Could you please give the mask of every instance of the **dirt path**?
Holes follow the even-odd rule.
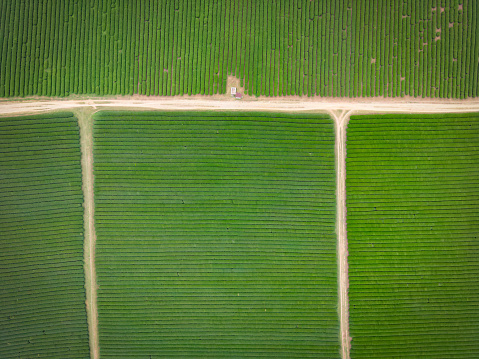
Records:
[[[97,289],[95,263],[95,251],[96,235],[94,221],[94,198],[93,175],[93,147],[91,111],[77,110],[75,113],[79,121],[80,129],[80,138],[82,158],[81,160],[82,172],[82,186],[84,198],[84,230],[85,234],[84,249],[86,302],[87,316],[89,332],[90,352],[90,359],[99,359],[98,317],[97,306]]]
[[[375,113],[436,113],[459,112],[479,112],[479,99],[459,100],[438,99],[440,100],[406,98],[392,99],[376,98],[372,99],[298,98],[293,97],[279,98],[254,98],[247,96],[242,100],[234,100],[225,95],[213,96],[169,97],[158,97],[154,98],[141,96],[109,97],[102,98],[85,96],[75,99],[70,98],[0,99],[0,116],[16,115],[64,110],[76,113],[79,119],[81,135],[83,186],[85,205],[85,266],[88,318],[90,338],[91,359],[99,359],[98,318],[96,299],[97,289],[94,257],[96,240],[93,217],[94,212],[93,189],[92,119],[90,115],[94,111],[102,109],[157,110],[202,110],[297,112],[327,112],[334,118],[336,130],[336,142],[335,146],[337,183],[337,220],[336,229],[337,233],[339,314],[340,318],[342,358],[349,359],[351,340],[349,331],[348,270],[348,249],[346,219],[346,129],[350,114]]]
[[[195,96],[187,97],[159,97],[153,98],[134,96],[132,97],[108,97],[103,98],[95,97],[79,99],[52,99],[51,98],[0,100],[0,115],[4,116],[60,110],[73,110],[88,107],[95,109],[133,109],[140,110],[144,109],[169,110],[222,110],[245,111],[280,111],[295,112],[299,111],[318,112],[341,110],[351,110],[357,113],[386,112],[409,113],[474,112],[479,111],[479,99],[469,100],[459,100],[401,99],[329,99],[313,100],[306,98],[290,99],[274,98],[251,98],[240,100],[235,100],[224,96],[220,98],[212,97],[208,98]]]
[[[349,287],[348,268],[348,249],[346,219],[346,128],[349,117],[350,111],[342,111],[334,114],[336,132],[335,149],[337,184],[336,201],[337,199],[337,215],[336,230],[337,234],[338,280],[339,314],[340,319],[341,341],[341,357],[344,359],[349,359],[350,355],[351,339],[349,329],[349,308],[348,291]]]

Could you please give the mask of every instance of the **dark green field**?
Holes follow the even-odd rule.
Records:
[[[347,219],[349,250],[349,266],[350,332],[353,339],[351,358],[477,358],[479,349],[479,114],[352,116],[347,131]]]
[[[322,115],[301,115],[196,113],[100,112],[94,116],[95,164],[95,215],[97,235],[97,258],[100,349],[102,358],[195,357],[222,358],[244,357],[259,358],[339,358],[339,339],[335,221],[334,134],[332,120]]]
[[[0,358],[89,358],[89,351],[85,296],[83,262],[83,199],[81,177],[79,131],[77,119],[70,113],[14,118],[0,118]]]
[[[289,95],[333,97],[400,97],[405,96],[451,98],[477,97],[479,89],[479,2],[475,0],[389,0],[311,0],[277,1],[255,0],[180,0],[170,1],[148,0],[56,0],[34,1],[10,0],[0,2],[0,97],[35,96],[67,96],[71,94],[123,95],[170,95],[227,93],[226,82],[229,74],[239,78],[248,95],[284,96]]]

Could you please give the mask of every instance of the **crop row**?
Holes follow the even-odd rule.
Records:
[[[83,221],[78,120],[70,114],[61,113],[20,118],[0,118],[0,233],[0,343],[0,358],[24,357],[47,358],[89,358],[88,334],[86,317],[83,263]]]

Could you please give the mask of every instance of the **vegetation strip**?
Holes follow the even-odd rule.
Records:
[[[351,358],[422,357],[474,358],[478,352],[479,322],[479,242],[477,236],[479,230],[478,199],[479,177],[479,153],[477,145],[479,137],[479,113],[471,114],[417,115],[376,115],[352,116],[348,127],[347,152],[347,204],[348,212],[350,327],[352,337]]]
[[[82,253],[83,237],[81,175],[79,133],[77,119],[70,113],[57,113],[52,114],[10,118],[0,118],[0,300],[0,358],[24,357],[33,358],[88,358],[89,354]]]

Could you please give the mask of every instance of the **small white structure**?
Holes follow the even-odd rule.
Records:
[[[231,95],[234,95],[232,96],[236,95],[236,87],[231,87]]]

